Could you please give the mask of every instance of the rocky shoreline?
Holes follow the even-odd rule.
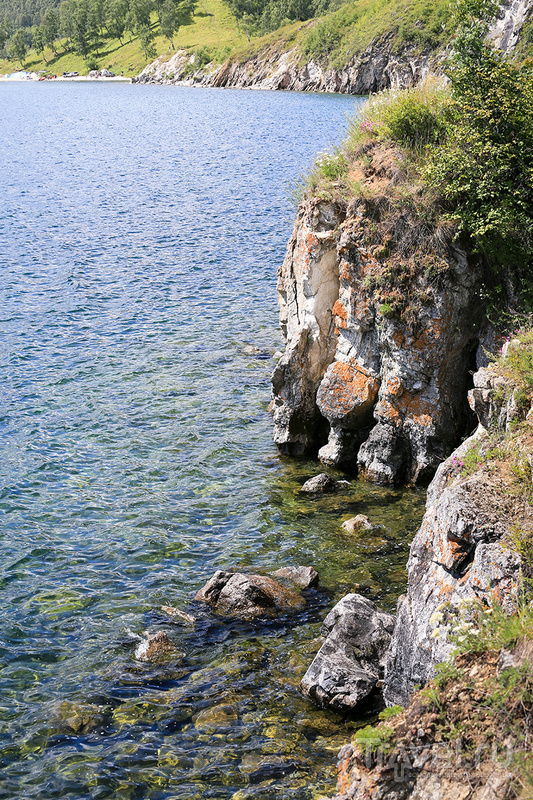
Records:
[[[303,61],[297,49],[286,51],[277,44],[268,47],[250,59],[238,60],[230,59],[220,66],[208,65],[204,68],[195,68],[195,56],[184,50],[177,51],[169,60],[166,56],[160,56],[133,79],[132,83],[147,84],[168,84],[203,87],[324,92],[364,95],[387,88],[396,88],[416,85],[431,71],[437,70],[443,53],[421,52],[416,48],[403,48],[398,54],[395,49],[395,36],[389,33],[377,39],[361,53],[354,55],[342,69],[330,69],[315,61]]]

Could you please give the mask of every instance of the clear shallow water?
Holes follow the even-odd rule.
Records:
[[[315,153],[337,139],[356,102],[348,97],[127,86],[0,84],[3,130],[0,146],[3,188],[0,210],[0,518],[0,798],[310,798],[334,787],[334,755],[354,724],[316,710],[299,696],[297,686],[316,649],[320,622],[329,607],[353,586],[390,608],[403,587],[407,545],[421,516],[423,495],[355,484],[336,498],[302,499],[297,488],[320,468],[314,463],[280,458],[271,442],[271,420],[267,411],[272,355],[279,346],[275,283],[294,215],[287,197],[287,184],[309,165]],[[241,566],[269,570],[291,563],[312,563],[320,571],[322,590],[312,593],[305,614],[265,625],[227,623],[190,604],[195,593],[215,569]],[[165,629],[177,650],[166,663],[151,666],[134,661],[135,635]],[[365,513],[385,527],[364,540],[345,537],[339,524],[354,513]],[[172,622],[159,609],[170,604],[199,615],[196,628]]]

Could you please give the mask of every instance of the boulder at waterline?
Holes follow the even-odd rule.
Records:
[[[286,579],[303,589],[317,586],[319,582],[319,575],[313,567],[295,566],[288,566],[277,570],[271,575],[275,578],[279,578]]]
[[[306,481],[301,488],[300,491],[304,493],[315,494],[322,494],[334,492],[342,487],[350,485],[348,481],[338,481],[334,479],[326,473],[321,473]]]
[[[288,588],[272,578],[267,576],[247,574],[218,570],[215,574],[196,595],[194,599],[208,604],[217,612],[226,616],[249,618],[261,616],[274,616],[278,613],[301,609],[305,603],[304,598],[298,593]]]
[[[140,661],[151,661],[158,660],[174,650],[174,648],[164,631],[159,631],[145,639],[142,640],[135,650],[135,658]]]
[[[306,673],[300,684],[302,691],[321,706],[330,707],[342,711],[352,710],[372,692],[383,675],[386,652],[389,646],[394,624],[394,617],[381,611],[374,603],[358,594],[352,593],[344,597],[325,618],[321,633],[327,638]]]

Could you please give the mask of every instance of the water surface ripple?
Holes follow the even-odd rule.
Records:
[[[406,546],[420,516],[422,496],[356,484],[337,499],[303,500],[296,490],[318,465],[280,458],[271,442],[271,421],[267,409],[272,356],[279,344],[275,284],[294,213],[287,196],[287,184],[309,165],[315,152],[336,140],[357,102],[351,97],[111,85],[0,84],[0,102],[3,107],[0,304],[0,443],[0,661],[2,668],[0,728],[0,798],[311,798],[334,785],[334,754],[352,724],[316,710],[298,695],[297,684],[316,649],[320,618],[336,599],[356,585],[391,608],[403,584]],[[305,614],[264,625],[226,623],[191,605],[193,595],[215,569],[236,566],[269,570],[290,563],[313,563],[322,575],[322,590],[312,593]],[[163,628],[177,649],[166,663],[151,666],[134,661],[135,637]],[[347,539],[340,530],[341,520],[363,511],[385,527],[365,540]],[[199,615],[196,627],[173,623],[160,611],[161,605],[176,605]]]

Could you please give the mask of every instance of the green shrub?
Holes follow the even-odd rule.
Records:
[[[458,225],[460,231],[469,235],[499,276],[503,268],[511,268],[526,294],[532,295],[529,271],[533,254],[533,68],[531,61],[517,65],[485,41],[488,26],[497,11],[497,5],[490,0],[456,0],[454,19],[458,31],[447,69],[451,81],[452,95],[445,143],[431,151],[425,174],[426,180],[440,191],[448,202],[451,216]]]
[[[368,750],[374,753],[380,751],[384,753],[388,752],[391,747],[391,741],[394,735],[393,729],[385,725],[379,725],[377,726],[366,726],[358,731],[355,735],[354,740],[355,744],[363,751]]]

